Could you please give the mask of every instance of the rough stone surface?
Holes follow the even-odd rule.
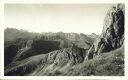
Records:
[[[124,6],[123,4],[120,4],[113,6],[108,12],[105,18],[104,23],[103,29],[102,33],[95,43],[94,43],[90,49],[89,48],[88,55],[86,57],[87,59],[91,59],[96,55],[106,52],[108,52],[112,50],[114,50],[122,46],[124,42]]]

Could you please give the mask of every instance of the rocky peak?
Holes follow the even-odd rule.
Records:
[[[124,5],[122,4],[119,4],[112,6],[108,12],[105,18],[104,22],[103,29],[102,33],[95,43],[94,43],[90,49],[89,48],[88,54],[86,58],[90,58],[88,59],[95,57],[93,56],[98,55],[105,52],[109,52],[110,51],[118,48],[122,46],[124,41]]]

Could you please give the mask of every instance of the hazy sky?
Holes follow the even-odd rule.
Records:
[[[21,29],[25,29],[29,31],[40,32],[61,32],[59,31],[65,32],[69,32],[82,33],[89,34],[93,33],[100,34],[102,30],[104,18],[106,14],[107,11],[112,4],[5,4],[5,10],[4,8],[5,14],[4,12],[5,18],[5,26],[7,27],[11,27]]]

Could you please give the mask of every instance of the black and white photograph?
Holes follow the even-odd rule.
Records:
[[[125,37],[125,4],[121,3],[113,3],[83,4],[25,4],[4,4],[4,23],[5,27],[4,32],[4,76],[125,76],[125,55],[124,51],[125,43],[124,45]]]

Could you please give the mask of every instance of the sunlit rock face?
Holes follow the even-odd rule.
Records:
[[[112,7],[111,8],[108,12],[105,18],[104,22],[103,29],[102,33],[95,43],[94,43],[90,49],[89,48],[88,54],[86,58],[89,59],[93,58],[95,55],[98,55],[105,52],[110,52],[108,51],[114,50],[121,47],[123,45],[124,41],[124,5],[122,4],[117,4],[119,5],[115,5]]]

